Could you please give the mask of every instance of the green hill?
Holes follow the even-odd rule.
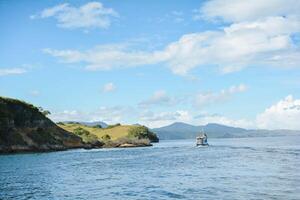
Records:
[[[83,141],[92,143],[96,142],[100,142],[104,143],[104,146],[117,146],[121,145],[125,143],[139,145],[140,142],[142,146],[143,145],[150,145],[150,142],[158,142],[158,137],[153,133],[146,127],[137,125],[122,125],[118,124],[114,125],[110,125],[105,128],[101,128],[98,126],[91,127],[80,123],[73,123],[75,122],[67,123],[61,123],[61,122],[57,124],[62,128],[77,135],[83,139]]]
[[[86,147],[81,138],[57,126],[56,124],[46,117],[47,111],[43,111],[35,106],[19,100],[8,98],[0,97],[0,153],[7,152],[34,151],[43,151],[62,150],[72,148]]]
[[[21,152],[47,151],[62,150],[74,148],[91,148],[114,147],[126,147],[151,146],[151,142],[158,142],[158,137],[145,126],[131,125],[119,125],[121,124],[100,126],[99,124],[92,126],[92,124],[68,123],[58,123],[58,125],[46,117],[50,112],[34,106],[25,102],[15,99],[0,97],[0,153]]]

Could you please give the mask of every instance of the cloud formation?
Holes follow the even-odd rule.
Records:
[[[111,8],[105,8],[102,3],[98,2],[90,2],[78,7],[74,7],[66,3],[57,5],[53,7],[45,9],[38,14],[30,17],[31,19],[42,18],[47,18],[54,17],[57,21],[57,26],[63,28],[69,29],[84,28],[86,29],[91,28],[107,28],[110,26],[112,17],[118,17],[118,13]]]
[[[287,97],[266,109],[263,113],[262,113],[257,116],[256,124],[257,122],[257,127],[267,129],[291,129],[300,130],[300,99],[294,99],[292,95],[287,96]]]
[[[247,119],[236,119],[218,114],[212,114],[194,111],[184,110],[167,111],[155,112],[150,110],[138,109],[134,107],[117,106],[111,107],[103,107],[91,112],[85,112],[74,110],[68,110],[60,112],[53,112],[49,117],[56,122],[61,121],[103,121],[110,124],[119,123],[119,122],[129,124],[132,122],[142,124],[151,127],[151,128],[164,126],[176,122],[183,122],[198,125],[204,125],[208,123],[216,123],[236,127],[255,129],[255,128],[266,129],[289,129],[300,130],[299,120],[300,122],[300,99],[295,99],[290,95],[271,106],[261,113],[253,120]]]
[[[197,125],[198,124],[204,125],[210,123],[216,123],[220,124],[234,127],[249,128],[256,128],[256,126],[254,122],[250,120],[244,119],[232,119],[232,118],[217,114],[210,114],[204,113],[206,114],[199,115],[194,117],[194,122],[195,120]]]
[[[23,74],[27,72],[27,70],[23,68],[0,68],[0,76],[14,75]]]
[[[245,1],[235,0],[210,0],[205,3],[198,11],[197,15],[199,20],[199,16],[205,19],[212,20],[216,20],[220,19],[228,22],[232,22],[251,21],[272,16],[280,16],[295,15],[299,15],[300,5],[299,0],[262,0],[264,1],[258,0]]]
[[[253,65],[280,67],[299,67],[300,61],[300,54],[299,47],[293,42],[292,35],[300,32],[300,20],[295,17],[271,17],[251,22],[245,22],[235,23],[218,31],[209,31],[197,33],[185,34],[179,40],[169,44],[163,50],[149,51],[135,50],[127,46],[117,45],[101,45],[86,51],[81,51],[69,49],[61,50],[49,49],[45,49],[44,52],[60,59],[64,62],[71,63],[82,63],[86,64],[86,69],[91,70],[109,70],[117,68],[121,68],[134,67],[161,63],[168,67],[175,74],[182,75],[186,75],[193,69],[197,67],[215,66],[219,69],[221,73],[231,73]]]
[[[167,95],[167,93],[163,90],[159,90],[155,92],[154,93],[150,98],[140,102],[139,105],[139,106],[144,107],[146,107],[154,105],[169,106],[173,105],[176,101],[175,98],[173,98]]]
[[[202,106],[218,103],[223,102],[228,100],[235,94],[244,92],[247,90],[247,86],[243,84],[241,84],[237,86],[231,86],[230,88],[221,90],[220,92],[214,92],[200,93],[196,95],[195,102],[196,107],[204,107]]]
[[[126,122],[126,119],[132,117],[131,114],[135,114],[134,113],[131,108],[127,107],[119,106],[115,106],[111,107],[101,107],[94,111],[88,112],[81,111],[75,110],[67,110],[60,112],[53,112],[49,117],[53,120],[57,122],[62,121],[87,121],[85,122],[102,121],[111,124],[113,124],[121,122]]]
[[[159,112],[155,113],[151,111],[147,111],[141,112],[138,119],[139,121],[139,123],[143,124],[152,128],[157,127],[165,126],[171,124],[171,123],[180,121],[181,122],[191,123],[192,121],[192,115],[188,112],[190,111],[182,110],[176,110],[178,111],[163,112]]]

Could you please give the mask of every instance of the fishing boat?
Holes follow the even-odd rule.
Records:
[[[202,134],[198,134],[200,135],[196,137],[196,146],[208,146],[209,144],[207,142],[207,135],[204,133],[200,133]]]

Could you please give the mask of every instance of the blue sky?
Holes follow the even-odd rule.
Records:
[[[213,122],[248,128],[262,128],[275,129],[282,128],[299,129],[300,111],[300,53],[299,49],[300,39],[300,2],[291,0],[286,1],[274,0],[260,1],[256,0],[250,2],[233,0],[191,1],[135,1],[131,0],[120,1],[0,1],[0,23],[1,27],[0,46],[0,95],[24,100],[51,110],[50,118],[56,121],[72,120],[89,121],[101,120],[110,123],[140,123],[152,127],[157,127],[179,121],[195,124],[204,124]]]

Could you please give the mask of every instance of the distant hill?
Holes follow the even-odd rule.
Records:
[[[300,134],[300,131],[286,130],[250,130],[241,128],[222,125],[220,124],[212,123],[202,126],[196,126],[185,123],[179,122],[172,123],[173,124],[159,128],[151,129],[158,135],[160,139],[193,139],[202,131],[206,133],[208,137],[215,138],[224,138],[243,137],[272,136],[287,135]]]
[[[199,127],[184,123],[180,122],[176,122],[172,124],[164,127],[152,129],[152,131],[156,133],[160,139],[180,139],[195,138],[195,137],[199,132],[202,129],[200,128],[199,130]]]

